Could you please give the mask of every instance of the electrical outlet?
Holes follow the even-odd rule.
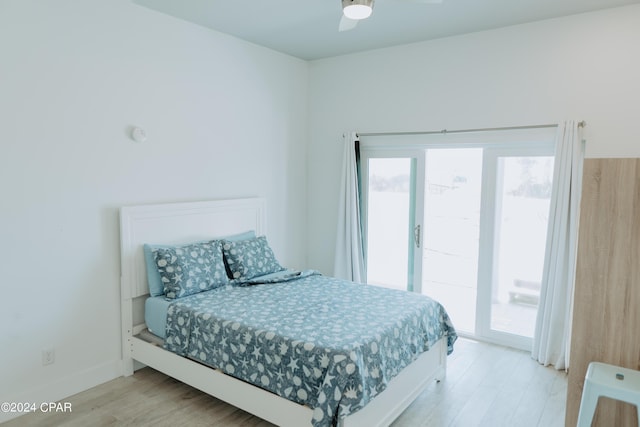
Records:
[[[43,366],[53,364],[55,361],[55,350],[52,348],[47,348],[49,349],[44,349],[42,352],[42,362]]]

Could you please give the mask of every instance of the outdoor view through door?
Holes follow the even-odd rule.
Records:
[[[502,144],[466,147],[381,150],[369,148],[362,143],[361,161],[367,278],[371,284],[420,292],[440,301],[448,311],[457,330],[464,334],[522,348],[529,348],[534,331],[543,269],[553,172],[553,143],[530,146]]]

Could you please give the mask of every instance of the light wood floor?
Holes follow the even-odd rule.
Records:
[[[430,385],[405,412],[394,422],[393,427],[420,427],[477,426],[564,427],[565,402],[567,382],[565,374],[539,365],[525,352],[459,338],[454,353],[449,357],[447,375],[444,381]],[[63,400],[72,404],[72,413],[54,415],[38,413],[29,414],[2,424],[3,427],[104,426],[273,426],[268,423],[146,367],[130,377],[116,379]]]

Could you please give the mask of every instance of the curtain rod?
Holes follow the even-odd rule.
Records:
[[[421,135],[436,134],[459,133],[484,132],[489,131],[519,130],[522,129],[533,129],[542,128],[557,127],[559,124],[543,124],[539,125],[518,126],[504,127],[485,128],[467,129],[463,129],[451,130],[443,129],[439,131],[425,131],[403,132],[383,132],[357,133],[357,137],[364,136],[379,136],[400,135],[398,136],[407,135]],[[584,127],[587,125],[585,121],[578,122],[578,127]]]

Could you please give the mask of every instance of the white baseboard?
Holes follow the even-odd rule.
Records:
[[[41,403],[62,401],[66,398],[116,378],[122,376],[122,364],[121,360],[117,360],[100,365],[74,374],[38,388],[34,389],[15,395],[0,397],[1,402],[26,402],[35,403],[38,407]],[[22,415],[21,413],[10,413],[0,412],[0,423],[8,421]]]

